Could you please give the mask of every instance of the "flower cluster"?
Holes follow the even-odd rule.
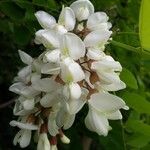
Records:
[[[70,141],[62,131],[71,127],[75,119],[75,115],[80,111],[85,104],[90,108],[85,119],[85,124],[88,129],[106,137],[110,128],[108,120],[112,120],[123,119],[119,109],[128,109],[124,101],[120,98],[108,92],[124,89],[127,86],[120,80],[119,75],[122,69],[121,65],[110,56],[104,53],[105,47],[111,38],[112,30],[110,32],[111,24],[108,20],[108,16],[103,12],[94,12],[94,8],[92,4],[89,0],[77,0],[70,5],[70,7],[63,7],[57,22],[54,17],[43,11],[39,11],[35,13],[36,18],[43,29],[41,29],[35,33],[35,44],[42,44],[46,49],[38,58],[33,58],[19,49],[19,54],[22,61],[26,66],[19,71],[14,84],[8,89],[20,96],[16,100],[14,111],[14,115],[19,116],[18,121],[12,120],[9,125],[20,127],[20,131],[16,135],[14,139],[14,144],[19,143],[22,148],[23,148],[29,145],[31,138],[31,134],[34,133],[34,140],[38,143],[37,150],[57,150],[57,139],[60,138],[63,143],[69,143]]]

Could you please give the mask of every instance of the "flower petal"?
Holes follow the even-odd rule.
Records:
[[[47,133],[41,133],[39,136],[38,145],[37,146],[37,150],[50,150],[51,148],[50,143],[47,136]]]
[[[23,130],[23,132],[19,140],[20,146],[21,148],[25,148],[26,147],[30,144],[31,136],[31,131],[29,130]]]
[[[87,22],[87,28],[91,30],[95,30],[102,29],[109,30],[110,25],[107,23],[107,22],[109,18],[105,12],[97,12],[95,13],[90,15]]]
[[[61,77],[64,82],[77,82],[83,80],[85,77],[84,73],[82,69],[79,64],[74,61],[70,58],[68,58],[70,57],[66,58],[62,61],[60,65],[61,69]]]
[[[82,94],[79,99],[70,99],[68,102],[68,113],[71,114],[75,114],[81,110],[81,109],[87,101],[87,99],[88,91],[86,89],[82,89]]]
[[[80,88],[79,84],[75,83],[70,83],[69,86],[71,99],[79,99],[81,95],[81,86]]]
[[[56,23],[56,21],[54,17],[47,13],[43,11],[39,11],[35,13],[35,15],[39,23],[43,28],[48,29],[52,28]]]
[[[60,132],[58,131],[59,129],[57,125],[56,124],[56,113],[55,112],[51,112],[48,119],[48,130],[50,134],[50,135],[55,136]]]
[[[25,110],[32,110],[34,107],[35,103],[34,98],[32,99],[27,99],[23,102],[23,106]]]
[[[56,119],[56,123],[60,129],[62,126],[64,130],[65,128],[65,130],[71,127],[75,119],[75,115],[74,114],[70,114],[67,112],[62,108],[61,108],[57,115]]]
[[[98,85],[99,89],[104,89],[106,91],[116,91],[126,88],[126,84],[120,80],[119,82],[114,82],[111,84],[107,84],[101,83]]]
[[[91,131],[93,131],[100,135],[102,135],[107,136],[109,128],[109,124],[107,118],[102,114],[97,112],[90,108],[89,107],[89,111],[88,114],[85,119],[85,124],[87,128]]]
[[[58,64],[50,63],[46,63],[48,64],[45,64],[42,66],[41,73],[46,74],[54,74],[52,75],[57,74],[55,75],[59,74],[60,70],[60,66],[59,68]]]
[[[70,6],[72,10],[73,8],[73,10],[78,21],[86,20],[89,16],[90,14],[94,13],[94,7],[92,3],[88,0],[80,0],[73,2]]]
[[[24,52],[20,50],[18,50],[20,58],[21,58],[22,62],[28,65],[29,65],[33,62],[33,58],[31,56]]]
[[[59,17],[58,24],[60,24],[64,26],[68,31],[70,31],[74,29],[76,19],[75,21],[75,15],[72,9],[68,7],[65,7],[64,9],[63,7]]]
[[[44,108],[50,107],[57,103],[61,100],[60,94],[57,92],[51,92],[53,93],[49,93],[42,97],[41,101],[40,99],[40,104],[44,107],[46,107]]]
[[[32,66],[30,65],[28,66],[27,66],[21,69],[18,73],[19,81],[20,79],[22,83],[23,82],[27,84],[30,80],[30,78],[32,70]]]
[[[36,90],[46,92],[50,92],[54,91],[59,88],[59,84],[55,82],[55,81],[50,78],[44,78],[38,81],[33,83],[32,85]]]
[[[76,60],[82,57],[84,57],[85,53],[85,48],[84,44],[80,38],[76,35],[72,33],[68,33],[64,34],[64,35],[61,40],[61,50],[63,55],[67,56],[69,55],[72,59]]]
[[[54,49],[56,50],[49,51],[45,54],[44,59],[43,57],[44,62],[51,62],[56,63],[60,61],[60,50],[58,49]]]
[[[114,112],[124,107],[125,106],[126,106],[125,102],[120,98],[119,97],[108,93],[100,92],[92,95],[91,96],[91,97],[89,101],[88,101],[90,106],[94,109],[98,110],[97,111],[105,113],[106,111],[106,113],[109,112]]]
[[[85,37],[84,42],[86,47],[97,47],[101,49],[102,51],[103,49],[105,44],[107,44],[107,42],[109,39],[112,33],[111,31],[105,30],[97,30],[95,31],[94,31],[90,33]]]
[[[58,48],[59,46],[59,35],[56,31],[52,30],[45,30],[45,32],[43,32],[41,36],[41,40],[42,42],[41,43],[47,48]]]
[[[13,121],[10,122],[10,125],[14,127],[16,126],[21,129],[33,130],[37,130],[38,128],[38,126],[36,125],[34,125],[30,123],[24,123],[13,120]]]
[[[98,49],[90,48],[88,48],[87,54],[86,54],[88,58],[94,60],[98,60],[102,59],[105,55],[104,52]]]
[[[107,119],[114,120],[118,120],[122,119],[122,115],[120,111],[118,109],[118,111],[108,114],[106,114]]]

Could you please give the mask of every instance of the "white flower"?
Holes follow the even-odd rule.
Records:
[[[100,79],[100,83],[101,82],[105,84],[109,84],[116,83],[120,82],[120,79],[118,73],[115,72],[119,72],[123,69],[122,68],[119,62],[115,61],[114,60],[111,56],[110,56],[105,55],[107,56],[103,57],[104,58],[98,61],[94,61],[91,65],[91,69],[95,71],[96,71],[96,72]]]
[[[51,148],[51,150],[58,150],[57,147],[57,145],[52,145]]]
[[[59,139],[61,139],[62,143],[69,144],[70,143],[70,139],[65,135],[64,134],[60,136],[62,137]]]
[[[112,31],[106,30],[98,30],[90,32],[85,38],[84,41],[86,47],[89,48],[97,48],[102,51],[105,49],[105,44],[107,44],[107,42],[109,39],[112,33]]]
[[[14,145],[18,145],[16,144],[19,143],[20,147],[23,148],[27,147],[30,143],[31,137],[31,132],[32,131],[23,129],[19,131],[15,136],[13,142]]]
[[[90,14],[94,13],[94,7],[92,3],[88,0],[78,0],[74,2],[70,5],[70,6],[74,12],[76,17],[78,21],[80,21],[88,19],[89,15],[92,15]]]
[[[91,30],[91,31],[98,30],[109,30],[111,27],[111,23],[109,22],[108,21],[109,18],[105,12],[97,12],[93,14],[92,14],[88,17],[87,24],[87,28]]]
[[[60,109],[57,114],[56,119],[56,123],[59,128],[63,127],[64,130],[65,128],[65,130],[71,127],[75,119],[75,114],[72,114],[68,113],[63,107],[61,108]]]
[[[49,141],[46,133],[41,133],[39,136],[38,145],[37,146],[37,150],[50,150],[51,149],[50,142]]]
[[[80,38],[76,35],[72,33],[67,33],[63,35],[60,41],[61,45],[60,43],[60,47],[62,55],[71,57],[72,59],[77,60],[82,57],[84,57],[85,53],[85,48],[84,44]]]
[[[15,146],[18,142],[19,143],[21,148],[25,148],[26,147],[30,144],[31,136],[31,131],[34,130],[38,130],[38,126],[31,123],[24,123],[24,119],[23,117],[21,122],[15,121],[14,120],[10,122],[10,125],[14,127],[16,126],[20,128],[21,129],[16,135],[13,141],[13,142]]]
[[[58,25],[56,22],[55,18],[47,13],[43,11],[39,11],[35,13],[35,15],[37,19],[38,20],[40,25],[45,29],[53,29],[59,32],[60,34],[65,33],[68,31],[70,31],[74,29],[75,23],[75,17],[74,13],[72,9],[68,7],[63,7],[58,20]]]
[[[97,93],[92,95],[88,102],[89,106],[89,111],[87,116],[85,119],[85,123],[88,129],[92,131],[96,132],[100,135],[102,135],[107,136],[108,132],[110,129],[110,128],[109,124],[108,119],[113,120],[122,119],[122,116],[119,110],[119,109],[127,107],[124,101],[120,98],[111,94],[107,93],[100,92],[102,93]]]
[[[61,71],[60,73],[61,79],[65,82],[69,83],[70,82],[77,82],[83,80],[85,77],[84,73],[82,69],[79,64],[75,62],[75,61],[68,57],[64,59],[60,64]]]

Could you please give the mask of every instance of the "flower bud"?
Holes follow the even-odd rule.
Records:
[[[61,139],[62,143],[69,144],[70,143],[70,139],[66,136],[63,134],[60,139]]]

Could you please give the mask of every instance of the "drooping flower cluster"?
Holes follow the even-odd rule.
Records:
[[[26,66],[19,71],[18,75],[15,79],[15,83],[9,88],[9,90],[19,95],[14,108],[14,115],[19,116],[18,121],[11,121],[10,125],[19,127],[20,131],[16,135],[14,139],[14,144],[19,143],[22,148],[23,148],[29,145],[31,138],[31,134],[34,133],[34,139],[38,144],[37,149],[40,150],[57,150],[57,138],[59,137],[63,143],[68,143],[71,141],[64,135],[63,131],[71,127],[75,119],[76,115],[86,103],[89,107],[89,111],[85,119],[85,124],[88,129],[106,137],[110,128],[108,120],[112,120],[123,119],[119,109],[128,109],[124,101],[120,98],[108,92],[117,91],[125,88],[125,84],[120,80],[119,75],[122,69],[121,65],[110,56],[104,53],[105,45],[109,42],[112,32],[110,30],[111,24],[108,20],[108,16],[103,12],[94,12],[94,8],[92,4],[89,0],[79,0],[74,2],[68,7],[63,7],[57,22],[53,16],[43,11],[39,11],[35,13],[36,18],[43,29],[40,30],[35,33],[35,44],[41,44],[45,47],[45,51],[37,58],[33,58],[24,52],[19,50],[19,54],[22,61]]]

